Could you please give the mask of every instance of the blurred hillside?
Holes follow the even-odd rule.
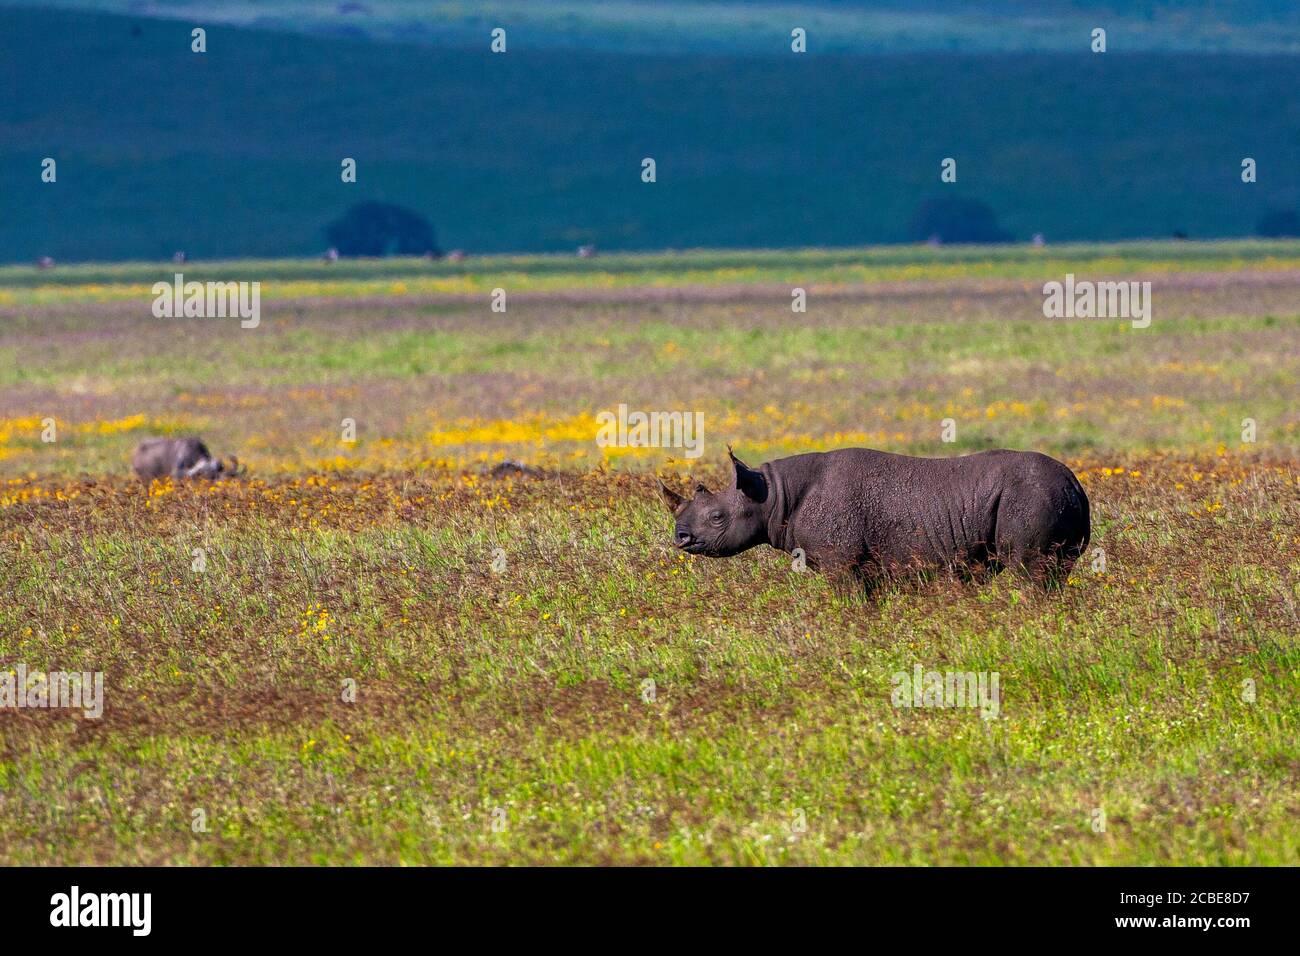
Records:
[[[987,202],[1012,239],[1078,240],[1249,235],[1264,213],[1300,202],[1299,59],[1283,55],[1127,52],[1112,29],[1109,53],[971,53],[821,54],[811,26],[809,55],[774,52],[648,54],[527,42],[529,29],[511,27],[509,53],[492,56],[480,25],[436,48],[381,39],[413,4],[363,3],[373,28],[354,38],[313,34],[307,4],[221,5],[226,18],[272,23],[300,8],[304,33],[208,25],[208,53],[190,53],[190,21],[67,10],[0,8],[0,192],[0,261],[161,259],[182,248],[193,258],[305,255],[324,249],[324,226],[362,199],[394,202],[427,217],[443,250],[547,252],[593,243],[600,249],[845,245],[907,241],[917,207],[939,194]],[[1259,182],[1245,186],[1238,175],[1244,155],[1259,161]],[[958,183],[939,183],[940,160],[958,158]],[[58,159],[58,183],[40,182],[42,158]],[[357,183],[339,181],[344,156],[358,161]],[[658,163],[658,183],[640,182],[641,159]],[[741,15],[739,4],[721,4],[714,25]],[[542,4],[555,31],[564,5]],[[818,8],[846,14],[851,4],[821,4]],[[1155,3],[1154,24],[1174,15]]]
[[[1300,52],[1300,7],[1286,0],[894,0],[813,0],[806,2],[759,0],[334,0],[56,0],[46,6],[327,35],[435,45],[479,45],[492,27],[505,26],[520,47],[654,53],[778,53],[787,50],[792,27],[807,29],[813,52],[956,52],[1077,51],[1095,26],[1106,27],[1116,51]],[[25,4],[0,0],[0,6]]]

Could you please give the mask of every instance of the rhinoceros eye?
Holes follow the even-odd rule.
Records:
[[[709,516],[709,521],[713,524],[717,525],[722,524],[725,517],[723,511],[713,511]]]

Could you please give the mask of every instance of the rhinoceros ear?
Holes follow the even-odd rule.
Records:
[[[735,476],[735,487],[752,500],[760,503],[766,500],[767,494],[767,484],[762,474],[755,470],[751,469],[735,456],[728,445],[728,453],[734,468]]]
[[[663,481],[657,479],[657,484],[660,496],[671,513],[675,514],[686,504],[686,500],[681,496],[665,485]]]

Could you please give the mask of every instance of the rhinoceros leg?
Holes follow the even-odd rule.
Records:
[[[869,596],[874,587],[868,584],[868,580],[859,568],[842,566],[825,570],[824,575],[834,594],[838,597],[853,600],[862,600]]]
[[[1014,541],[999,551],[1001,562],[1031,582],[1036,587],[1049,591],[1063,587],[1081,551],[1080,542],[1058,532],[1054,533],[1035,535],[1024,540]]]
[[[996,560],[1030,580],[1036,586],[1049,591],[1063,586],[1078,557],[1087,543],[1089,534],[1087,515],[1073,490],[1063,483],[1055,482],[1046,487],[1030,485],[1022,494],[1003,497],[996,518]]]
[[[1027,557],[1024,566],[1026,574],[1037,586],[1049,591],[1063,588],[1077,560],[1078,552],[1072,545],[1054,545],[1044,551]]]

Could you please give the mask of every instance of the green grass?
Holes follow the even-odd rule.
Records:
[[[495,255],[475,257],[457,262],[407,257],[342,260],[331,263],[307,259],[231,260],[177,264],[149,262],[74,264],[43,272],[24,265],[0,266],[0,290],[16,301],[35,301],[38,289],[65,301],[79,295],[109,298],[140,294],[136,286],[171,281],[178,270],[190,281],[228,281],[234,278],[263,282],[265,295],[275,295],[278,287],[300,295],[356,295],[369,291],[392,293],[392,282],[446,282],[441,291],[487,292],[497,287],[524,292],[777,283],[799,285],[979,278],[1061,279],[1068,271],[1112,275],[1294,269],[1300,266],[1300,240],[1255,240],[1204,242],[1140,241],[1108,244],[1079,243],[1040,248],[1025,245],[932,247],[919,245],[873,246],[838,249],[720,250],[609,254],[585,260],[563,255]]]
[[[643,486],[624,483],[510,488],[511,514],[495,515],[462,491],[440,509],[416,508],[401,518],[356,484],[332,494],[282,488],[160,501],[152,514],[127,490],[108,486],[97,506],[43,506],[25,522],[8,576],[0,656],[106,670],[110,708],[102,728],[60,717],[6,724],[0,792],[6,862],[306,863],[1295,863],[1295,694],[1300,662],[1292,631],[1295,562],[1258,547],[1275,534],[1294,540],[1295,504],[1276,501],[1277,477],[1230,496],[1221,518],[1178,519],[1172,462],[1137,481],[1092,482],[1093,500],[1110,519],[1095,539],[1112,554],[1108,575],[1083,574],[1062,598],[1032,598],[1004,580],[985,591],[901,590],[873,608],[844,601],[770,552],[724,562],[681,559],[662,548],[666,522]],[[1003,697],[995,722],[968,710],[903,710],[890,706],[891,674],[924,667],[999,672]],[[262,494],[340,500],[339,530],[297,527],[291,514],[249,512]],[[1152,506],[1162,507],[1164,541],[1128,529]],[[201,541],[212,557],[204,575],[189,571],[189,547]],[[489,569],[493,547],[509,556],[501,574]],[[193,810],[204,810],[210,830],[192,833]],[[357,703],[342,703],[339,689],[356,679]],[[1191,557],[1208,539],[1216,558],[1208,564]],[[1256,699],[1242,699],[1245,678],[1256,682]],[[427,490],[407,476],[405,496]],[[57,530],[75,515],[80,532]],[[1212,476],[1216,494],[1232,478]]]
[[[1057,249],[1046,262],[1027,250],[907,249],[560,259],[351,263],[264,262],[195,266],[195,276],[241,271],[268,282],[263,326],[156,320],[148,311],[152,265],[0,271],[0,356],[0,490],[0,667],[103,671],[107,705],[99,721],[59,711],[0,709],[0,859],[7,863],[288,864],[1298,864],[1297,727],[1300,420],[1292,400],[1300,356],[1294,245],[1155,244]],[[905,582],[862,604],[768,549],[717,562],[675,553],[650,472],[684,485],[723,482],[726,443],[752,462],[847,443],[936,456],[1001,445],[1056,454],[1080,474],[1093,508],[1092,546],[1063,593],[1042,597],[1003,576],[987,587]],[[606,459],[580,423],[616,404],[705,412],[705,456],[691,462],[672,450]],[[156,431],[194,432],[252,465],[248,481],[147,489],[126,475],[132,445]],[[1041,281],[1064,272],[1152,276],[1154,322],[1044,320]],[[1001,712],[893,706],[893,676],[922,668],[999,674]],[[492,480],[484,467],[507,455],[549,467],[547,480]],[[524,291],[499,315],[475,289],[506,276]],[[791,314],[787,285],[810,274],[809,312]],[[410,291],[423,281],[472,280],[471,291]],[[342,418],[357,420],[358,443],[339,443]],[[958,422],[958,442],[939,441],[946,417]],[[57,421],[57,442],[40,440],[45,417]],[[1241,440],[1244,417],[1257,421],[1257,442]]]

